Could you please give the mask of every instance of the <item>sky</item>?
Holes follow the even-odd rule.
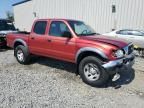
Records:
[[[13,9],[12,4],[22,1],[24,0],[0,0],[0,18],[6,18],[6,12],[8,11],[13,12]]]

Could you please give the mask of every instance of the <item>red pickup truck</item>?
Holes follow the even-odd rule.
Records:
[[[108,80],[110,75],[114,76],[111,78],[117,78],[118,80],[119,73],[118,75],[120,69],[124,67],[131,68],[134,62],[133,46],[132,43],[128,43],[123,41],[112,39],[106,37],[94,32],[94,30],[83,22],[81,21],[66,19],[39,19],[34,22],[34,23],[32,27],[31,33],[12,33],[7,35],[7,45],[10,47],[14,48],[14,55],[19,63],[22,64],[26,64],[29,62],[31,55],[35,55],[55,58],[57,59],[75,63],[77,67],[76,67],[83,81],[88,84],[92,86],[101,86],[105,84]]]

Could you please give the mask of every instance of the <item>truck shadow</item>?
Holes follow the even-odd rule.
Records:
[[[44,65],[49,67],[58,69],[68,71],[66,72],[75,73],[77,72],[76,67],[76,65],[72,63],[67,62],[54,59],[50,58],[40,57],[33,57],[30,64],[37,63],[41,65]]]
[[[5,49],[0,49],[0,52],[4,52],[8,50]]]
[[[124,69],[122,73],[121,71],[121,75],[120,73],[121,77],[116,83],[120,85],[125,85],[130,83],[134,80],[135,76],[135,71],[132,67],[131,69],[125,70]]]
[[[114,82],[110,81],[107,85],[107,87],[115,87],[117,90],[117,88],[121,88],[122,85],[126,85],[129,84],[134,80],[135,76],[135,71],[132,67],[131,69],[123,70],[121,71],[120,75],[120,79],[118,79],[118,80]]]
[[[35,59],[32,59],[31,64],[36,63],[41,64],[39,65],[44,65],[49,67],[58,69],[63,70],[68,72],[73,73],[77,75],[77,72],[76,65],[72,63],[67,62],[54,59],[51,58],[39,57]],[[135,71],[134,69],[130,69],[128,70],[122,70],[121,74],[119,75],[121,75],[120,79],[115,82],[112,82],[110,79],[109,82],[107,84],[102,87],[102,88],[115,87],[117,85],[121,86],[119,88],[123,85],[126,85],[130,83],[134,80],[135,76]]]
[[[6,47],[0,47],[0,52],[4,52],[8,50],[12,50],[14,49],[4,46]]]

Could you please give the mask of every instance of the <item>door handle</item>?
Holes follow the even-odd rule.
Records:
[[[51,42],[53,40],[48,39],[48,42]]]
[[[33,37],[31,37],[31,39],[36,39]]]

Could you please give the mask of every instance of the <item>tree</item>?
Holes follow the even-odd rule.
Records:
[[[14,21],[14,14],[12,12],[8,11],[7,10],[6,15],[7,19],[13,21]]]

